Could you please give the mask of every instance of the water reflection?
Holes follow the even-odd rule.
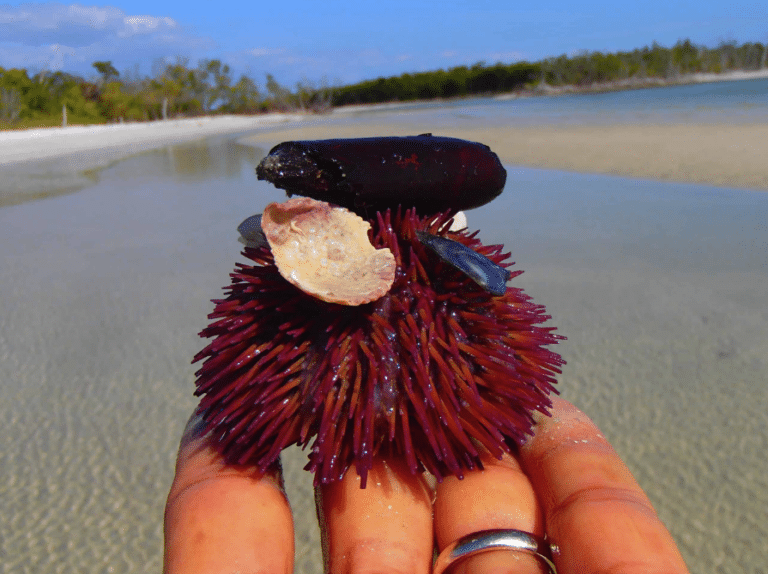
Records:
[[[57,158],[57,159],[37,161],[6,166],[0,166],[0,208],[32,201],[73,193],[98,182],[98,170],[90,169],[81,169],[72,162],[72,158]]]
[[[165,147],[162,151],[167,161],[167,173],[182,181],[216,178],[232,179],[241,177],[244,171],[253,171],[260,160],[265,154],[263,150],[250,146],[242,145],[230,137],[226,138],[222,137]]]
[[[99,183],[104,169],[111,166],[121,168],[121,163],[125,165],[124,149],[117,148],[110,150],[92,150],[65,157],[0,166],[0,208],[12,205],[74,193]],[[252,178],[256,166],[266,152],[261,148],[239,144],[234,136],[230,135],[166,146],[137,154],[133,157],[143,157],[151,162],[156,171],[179,181],[197,181],[213,178],[233,179],[240,178],[247,172]]]

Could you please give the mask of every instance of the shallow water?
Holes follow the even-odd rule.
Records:
[[[362,110],[350,113],[353,122],[381,122],[384,115],[389,123],[393,120],[410,123],[414,115],[436,129],[506,125],[519,126],[557,124],[584,124],[588,125],[622,123],[747,122],[768,120],[768,78],[758,79],[658,87],[600,93],[581,93],[511,99],[489,98],[472,98],[442,102],[415,102],[411,104],[398,104],[395,109],[384,106],[378,111]]]
[[[253,170],[263,151],[238,145],[228,136],[154,151],[121,161],[97,173],[94,183],[77,193],[0,208],[0,288],[4,306],[0,335],[0,415],[5,422],[0,459],[2,572],[160,572],[162,556],[162,513],[180,433],[194,405],[192,356],[203,344],[196,336],[239,255],[235,226],[284,194],[256,179]],[[568,339],[558,349],[568,361],[559,385],[565,395],[593,416],[637,476],[677,540],[692,571],[757,572],[764,566],[761,549],[768,531],[759,509],[768,505],[768,436],[764,408],[768,394],[768,193],[510,167],[507,189],[497,202],[468,213],[469,228],[480,228],[484,243],[504,243],[525,274],[514,280],[552,313],[552,322]],[[291,453],[285,467],[297,517],[298,573],[322,571],[309,475],[301,471],[303,453]]]

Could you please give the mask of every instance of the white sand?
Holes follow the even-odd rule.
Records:
[[[302,116],[282,114],[253,116],[219,116],[137,123],[81,126],[70,126],[63,128],[43,128],[37,129],[0,131],[0,166],[32,160],[48,159],[86,152],[102,152],[106,155],[117,151],[122,156],[165,145],[214,135],[255,129],[297,119]],[[82,164],[81,170],[93,166]]]

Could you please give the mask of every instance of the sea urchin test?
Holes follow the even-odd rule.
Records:
[[[544,324],[550,317],[520,289],[505,284],[518,275],[501,245],[483,245],[475,233],[452,225],[458,211],[486,204],[502,192],[507,176],[497,156],[484,144],[426,134],[419,136],[285,142],[273,148],[257,168],[257,175],[298,198],[266,206],[263,215],[249,217],[239,226],[249,263],[238,263],[223,299],[216,300],[211,323],[200,335],[213,340],[193,359],[204,363],[195,375],[202,415],[211,439],[230,464],[256,466],[262,473],[277,461],[282,450],[294,444],[309,448],[307,469],[315,474],[315,485],[338,480],[353,465],[364,487],[375,457],[402,459],[413,473],[428,471],[440,479],[482,467],[481,455],[512,453],[533,429],[535,411],[547,414],[562,358],[547,347],[563,339]]]

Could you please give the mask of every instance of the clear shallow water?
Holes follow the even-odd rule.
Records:
[[[4,422],[0,453],[0,491],[3,519],[0,523],[0,571],[11,573],[85,572],[100,573],[161,572],[163,504],[169,488],[180,432],[195,403],[191,359],[202,345],[196,333],[204,326],[211,299],[220,295],[239,252],[235,228],[238,218],[266,202],[251,192],[257,151],[220,139],[172,147],[129,158],[101,171],[93,185],[78,192],[0,209],[0,291],[4,307],[0,322],[0,415]]]
[[[94,182],[78,193],[0,208],[0,286],[4,308],[0,336],[0,416],[6,423],[0,458],[0,486],[5,520],[0,525],[1,548],[8,572],[159,572],[162,553],[162,507],[170,483],[178,437],[193,404],[191,358],[203,343],[196,337],[239,256],[235,226],[285,194],[256,179],[253,171],[263,152],[221,138],[154,151],[121,161],[98,173]],[[768,195],[763,193],[508,166],[508,189],[495,203],[468,213],[469,225],[487,243],[504,243],[524,275],[514,280],[552,313],[554,323],[569,339],[558,348],[568,362],[560,381],[562,392],[594,417],[645,488],[679,544],[693,572],[757,572],[762,565],[761,546],[768,532],[757,510],[768,503],[765,412],[768,374]],[[301,572],[321,572],[308,477],[299,462],[287,466],[296,506]]]
[[[103,169],[124,160],[126,152],[118,148],[105,150],[91,150],[71,156],[0,166],[0,208],[30,201],[70,194],[98,183]],[[213,137],[207,143],[194,142],[166,148],[165,152],[168,156],[168,165],[164,171],[174,177],[189,179],[200,173],[207,173],[209,177],[220,174],[230,176],[242,169],[243,162],[248,160],[252,163],[261,151],[235,144],[235,140],[239,134],[234,133],[225,138]]]
[[[582,174],[508,166],[507,186],[503,195],[492,204],[477,210],[478,226],[493,233],[500,241],[530,250],[532,261],[550,261],[562,265],[583,265],[598,267],[602,264],[651,267],[664,271],[693,271],[706,273],[759,271],[768,274],[768,196],[765,192],[737,190],[598,175]]]

